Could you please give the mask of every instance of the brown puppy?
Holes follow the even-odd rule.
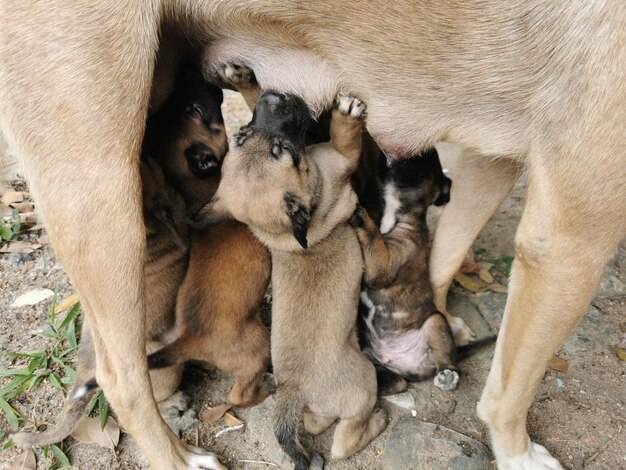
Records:
[[[270,338],[268,329],[261,323],[258,310],[269,283],[271,268],[269,252],[250,232],[246,226],[234,220],[229,220],[202,231],[193,231],[191,235],[189,266],[176,301],[176,327],[170,344],[149,356],[148,362],[151,369],[167,367],[193,359],[209,362],[225,372],[233,374],[238,378],[228,397],[230,404],[245,406],[261,402],[272,390],[271,386],[260,383],[270,363]],[[219,184],[221,163],[228,147],[220,105],[222,101],[222,90],[207,83],[194,66],[185,66],[180,73],[171,97],[149,121],[145,145],[166,169],[167,176],[184,196],[189,213],[195,212],[209,201]]]
[[[278,441],[294,461],[296,470],[307,470],[312,462],[319,466],[321,457],[310,453],[298,440],[299,419],[303,410],[305,427],[312,434],[321,433],[339,418],[332,446],[332,457],[338,459],[347,458],[365,446],[386,427],[386,412],[381,409],[374,410],[376,399],[376,382],[374,368],[359,350],[356,335],[356,317],[363,265],[359,246],[355,235],[346,222],[356,205],[356,196],[351,187],[350,178],[357,167],[361,148],[361,116],[365,107],[359,100],[342,95],[333,113],[330,127],[331,143],[305,147],[305,134],[310,120],[309,111],[301,98],[267,91],[259,99],[251,122],[234,137],[234,147],[225,160],[221,183],[213,201],[194,218],[195,223],[211,223],[229,214],[248,225],[256,236],[270,248],[273,263],[272,280],[272,360],[278,385],[275,430]]]
[[[175,320],[174,311],[176,295],[185,273],[187,249],[183,242],[187,240],[187,227],[183,199],[166,183],[162,170],[153,159],[146,157],[141,161],[141,173],[143,188],[145,227],[147,235],[148,258],[145,268],[147,295],[146,334],[146,350],[150,353],[164,347],[163,338],[173,329]],[[39,433],[19,433],[11,436],[15,443],[21,446],[39,446],[62,441],[71,434],[84,415],[85,409],[98,385],[95,379],[96,369],[95,349],[88,322],[84,320],[78,357],[77,375],[74,384],[67,397],[63,410],[54,427]],[[154,398],[158,402],[161,413],[167,413],[172,406],[182,412],[188,405],[188,398],[181,393],[174,394],[182,376],[183,364],[176,364],[150,373]]]
[[[145,235],[142,224],[139,166],[140,152],[163,24],[201,40],[211,39],[220,62],[242,61],[253,68],[262,87],[301,93],[312,109],[327,109],[339,90],[351,90],[368,104],[368,131],[390,156],[400,158],[418,154],[444,138],[466,148],[450,203],[444,209],[431,254],[431,271],[437,308],[445,314],[445,292],[473,240],[511,188],[521,167],[528,171],[530,183],[525,211],[516,236],[517,256],[513,266],[506,310],[492,369],[480,407],[480,416],[487,422],[500,468],[526,466],[544,469],[560,467],[544,448],[530,441],[525,426],[527,412],[550,358],[579,321],[592,299],[606,263],[626,231],[626,195],[623,135],[626,117],[626,7],[622,0],[561,1],[512,0],[504,10],[497,1],[419,2],[404,0],[380,3],[375,9],[368,2],[313,0],[304,7],[294,0],[158,0],[147,2],[32,1],[14,8],[4,0],[0,2],[0,124],[27,172],[56,251],[79,294],[90,323],[97,352],[97,377],[125,428],[134,436],[154,468],[178,470],[216,464],[215,458],[184,445],[167,429],[151,396],[144,344],[144,291]],[[428,31],[417,42],[415,31]],[[107,224],[107,238],[100,230]]]
[[[384,183],[384,213],[380,230],[363,208],[358,208],[350,222],[357,234],[364,255],[364,289],[360,296],[367,310],[362,313],[362,326],[367,345],[366,354],[379,366],[378,381],[379,390],[384,393],[386,388],[397,386],[397,380],[389,376],[389,371],[411,381],[422,380],[436,374],[434,384],[444,390],[454,390],[459,380],[459,370],[456,364],[456,349],[452,335],[444,316],[436,311],[428,272],[429,232],[426,223],[427,208],[432,204],[442,205],[448,202],[451,181],[443,174],[436,149],[422,155],[397,164],[386,175]]]

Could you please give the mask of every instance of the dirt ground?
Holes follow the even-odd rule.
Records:
[[[626,332],[626,242],[620,248],[608,266],[599,291],[587,315],[559,353],[568,366],[567,372],[548,370],[529,414],[529,431],[532,439],[544,445],[569,469],[626,469],[626,368],[613,349]],[[484,385],[493,351],[492,347],[461,363],[463,375],[459,389],[453,392],[442,392],[427,382],[412,385],[409,393],[380,402],[389,410],[391,418],[389,428],[362,452],[344,462],[327,462],[327,469],[389,469],[482,468],[489,468],[489,464],[454,464],[434,447],[400,432],[400,425],[427,422],[457,431],[472,445],[488,444],[488,437],[484,426],[475,414],[475,406]],[[30,307],[9,308],[18,295],[35,288],[47,288],[58,292],[61,299],[73,293],[71,285],[49,244],[30,254],[0,254],[0,370],[18,366],[21,361],[4,353],[41,349],[46,341],[35,334],[48,320],[49,300]],[[229,469],[291,468],[288,460],[281,452],[272,433],[272,397],[252,409],[235,409],[234,413],[246,423],[245,429],[215,436],[224,425],[195,422],[181,434],[184,440],[221,454]],[[474,244],[478,261],[493,262],[513,254],[513,235],[523,207],[526,182],[522,179]],[[472,293],[455,284],[451,293],[451,312],[465,318],[480,337],[497,333],[507,295],[491,291]],[[66,448],[76,469],[142,469],[148,466],[130,436],[123,434],[116,451],[67,439]],[[200,413],[205,406],[223,403],[233,380],[218,371],[189,366],[180,388],[192,397],[191,407]],[[54,422],[64,400],[63,393],[44,380],[38,388],[17,398],[11,404],[37,424]],[[226,123],[232,132],[248,120],[249,113],[237,94],[227,93],[224,107]],[[453,180],[456,149],[444,146],[439,150]],[[333,428],[315,440],[315,447],[328,457]],[[499,283],[506,285],[506,263],[498,263],[490,271]],[[18,452],[11,448],[0,453],[0,468],[8,468]],[[36,452],[38,469],[48,468],[39,448]],[[4,415],[0,410],[0,429],[8,429]],[[458,453],[466,450],[456,436]],[[421,456],[417,460],[407,451],[395,449],[407,449]],[[431,223],[436,224],[437,212],[433,210]],[[0,388],[8,381],[0,378]],[[41,236],[41,232],[34,232],[32,238]]]

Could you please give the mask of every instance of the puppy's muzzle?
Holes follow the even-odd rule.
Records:
[[[295,144],[300,144],[304,148],[304,137],[312,121],[310,110],[306,104],[300,97],[290,94],[285,94],[274,91],[266,91],[260,98],[256,106],[251,124],[254,128],[272,136],[286,138],[290,140]]]

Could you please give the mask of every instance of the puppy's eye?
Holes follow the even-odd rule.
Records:
[[[203,118],[204,113],[203,110],[200,105],[196,104],[198,103],[192,103],[194,104],[187,105],[185,109],[185,112],[190,115],[196,114]]]

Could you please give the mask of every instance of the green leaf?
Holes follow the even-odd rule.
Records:
[[[28,380],[28,376],[22,376],[16,378],[0,389],[0,397],[5,398],[6,400],[6,395],[18,388],[27,380]]]
[[[8,449],[12,447],[13,447],[14,444],[12,439],[9,439],[4,445],[2,448],[3,451]]]
[[[19,423],[18,413],[2,398],[0,398],[0,408],[4,411],[8,423],[12,429],[17,430]]]
[[[80,308],[80,304],[78,303],[77,303],[70,309],[65,318],[60,325],[59,329],[64,330],[66,330],[69,326],[75,319],[78,312]]]
[[[36,351],[34,352],[29,353],[11,352],[7,352],[7,354],[13,357],[28,358],[33,358],[44,357],[46,352],[42,351]]]
[[[32,371],[27,368],[22,368],[18,369],[10,369],[2,371],[0,371],[0,377],[21,376],[28,376],[32,375]]]
[[[101,393],[98,399],[99,420],[100,422],[101,430],[104,430],[108,417],[109,412],[108,405],[105,397],[103,393]]]
[[[99,402],[100,396],[104,393],[100,390],[90,401],[86,408],[86,415],[89,416],[91,415],[96,405]]]
[[[3,240],[8,241],[12,239],[14,234],[10,227],[6,225],[2,225],[1,227],[0,225],[0,236]]]
[[[26,388],[27,388],[28,391],[31,391],[35,388],[40,384],[44,377],[43,375],[39,375],[37,376],[33,376],[30,380]]]
[[[21,228],[21,223],[14,223],[12,226],[12,230],[14,234],[18,234]]]
[[[60,390],[63,391],[63,387],[59,381],[59,380],[55,373],[50,373],[49,377],[48,375],[49,382],[50,380],[51,385]]]
[[[487,251],[485,248],[479,248],[474,251],[475,255],[479,256],[484,254],[488,252]]]
[[[21,219],[20,218],[19,211],[17,209],[13,209],[12,214],[12,219],[17,220]]]
[[[51,443],[50,447],[54,455],[59,462],[63,465],[63,467],[71,468],[71,465],[69,460],[67,456],[57,445]]]
[[[73,321],[69,323],[67,330],[67,335],[68,343],[72,349],[76,349],[77,347],[77,341],[75,327],[75,322]]]

